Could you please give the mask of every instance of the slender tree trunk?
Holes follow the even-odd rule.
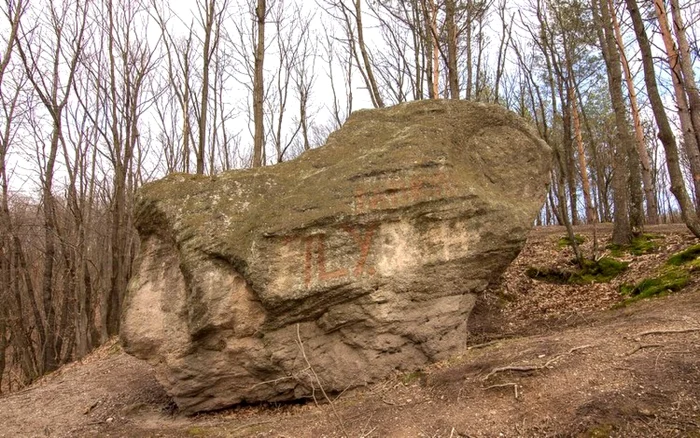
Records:
[[[678,59],[683,76],[682,75],[683,89],[685,90],[688,100],[688,107],[696,141],[696,146],[700,149],[700,92],[698,89],[698,84],[695,80],[689,44],[686,33],[686,29],[682,18],[678,0],[670,0],[674,31],[678,44]]]
[[[459,78],[457,54],[457,35],[455,19],[455,0],[446,0],[446,18],[447,33],[448,55],[448,70],[450,94],[451,99],[459,99]]]
[[[576,95],[574,91],[573,86],[569,86],[569,96],[575,138],[577,147],[579,164],[581,176],[583,194],[586,212],[586,223],[591,224],[596,222],[596,211],[592,200],[588,172],[582,135],[579,114],[576,102]]]
[[[373,71],[373,66],[368,53],[365,41],[361,7],[361,0],[354,0],[355,10],[355,17],[357,28],[357,42],[364,66],[369,85],[370,91],[375,108],[381,108],[385,106],[378,87]]]
[[[629,151],[632,146],[627,121],[622,88],[622,77],[621,66],[614,39],[610,14],[606,0],[600,0],[598,6],[595,5],[598,1],[594,0],[594,16],[604,60],[606,65],[611,101],[615,115],[616,129],[616,143],[614,153],[613,193],[615,206],[613,235],[612,242],[621,245],[629,244],[632,239],[632,226],[630,222],[629,175]]]
[[[207,122],[209,98],[209,78],[211,58],[211,40],[214,22],[215,9],[215,0],[208,0],[205,6],[205,19],[204,34],[202,76],[199,127],[199,140],[197,149],[196,164],[196,174],[204,174],[204,158],[206,146]]]
[[[664,0],[654,0],[655,10],[667,55],[667,62],[671,71],[671,75],[681,129],[683,133],[685,151],[690,164],[695,195],[695,207],[696,211],[700,211],[700,150],[697,143],[684,86],[680,57],[673,41]]]
[[[8,346],[6,334],[7,333],[6,326],[6,309],[5,305],[6,301],[4,299],[0,301],[1,303],[2,301],[4,309],[0,312],[0,395],[2,394],[3,382],[3,377],[5,372],[6,362],[6,351]],[[5,286],[1,282],[0,285]]]
[[[465,96],[466,100],[471,100],[473,93],[473,59],[472,39],[473,29],[472,25],[473,19],[473,7],[474,9],[473,0],[467,0],[466,9],[466,30],[465,37],[467,69],[466,88],[466,94]]]
[[[661,141],[665,151],[667,167],[671,185],[671,190],[679,204],[684,222],[696,237],[700,237],[700,224],[693,204],[686,190],[681,169],[677,144],[658,89],[654,67],[654,60],[650,42],[647,36],[642,17],[637,4],[636,0],[626,0],[627,8],[630,14],[635,32],[642,56],[644,78],[650,102],[659,131],[658,137]]]
[[[641,167],[641,174],[646,205],[647,217],[648,223],[653,224],[658,224],[658,208],[655,193],[654,186],[652,182],[650,157],[646,148],[636,91],[628,61],[624,48],[624,43],[615,11],[611,0],[608,0],[618,50],[622,65],[632,112],[634,129],[635,143]]]
[[[257,32],[257,40],[255,48],[254,65],[253,102],[254,132],[254,144],[253,167],[260,167],[264,165],[264,117],[263,111],[264,95],[264,81],[263,74],[265,47],[265,20],[267,12],[266,0],[257,0],[256,14]]]
[[[439,69],[439,46],[437,21],[438,9],[436,0],[430,0],[430,23],[431,45],[431,59],[430,64],[432,68],[431,75],[432,86],[430,99],[435,99],[439,98],[439,84],[440,80]]]

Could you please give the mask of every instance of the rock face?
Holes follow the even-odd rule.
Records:
[[[315,391],[337,392],[383,379],[397,370],[409,371],[456,354],[465,346],[467,319],[477,294],[498,277],[518,253],[544,199],[550,164],[550,150],[521,119],[499,107],[458,101],[421,101],[384,109],[355,112],[322,148],[307,152],[296,160],[270,167],[230,172],[214,177],[175,174],[141,188],[136,207],[136,223],[141,239],[140,263],[127,291],[121,334],[126,351],[155,365],[162,383],[184,413],[218,409],[242,402],[279,401],[308,397]]]

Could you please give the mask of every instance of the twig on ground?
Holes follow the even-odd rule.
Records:
[[[638,337],[656,334],[675,334],[695,332],[700,331],[700,327],[696,327],[694,328],[681,329],[659,330],[652,330],[639,333],[634,337]]]
[[[370,436],[376,429],[376,427],[373,428],[367,432],[362,434],[360,438],[366,438]]]
[[[96,401],[91,405],[85,409],[83,413],[84,415],[88,415],[100,402],[99,398],[97,401]]]
[[[474,345],[470,346],[467,347],[467,350],[470,350],[483,348],[496,344],[500,342],[500,338],[499,340],[494,340]]]
[[[562,358],[571,354],[576,351],[584,349],[593,347],[593,345],[585,345],[577,347],[571,348],[568,352],[558,355],[544,363],[543,365],[535,365],[513,366],[509,366],[499,367],[495,368],[483,378],[484,382],[494,375],[501,372],[509,371],[526,372],[544,369],[549,367],[553,363]]]
[[[518,384],[516,383],[503,383],[505,384],[500,384],[492,385],[483,389],[487,390],[496,388],[509,387],[513,387],[514,392],[514,396],[516,400],[519,400]]]
[[[627,352],[626,356],[630,356],[639,351],[646,348],[652,348],[661,347],[664,345],[658,344],[641,344],[639,345],[638,345],[632,350],[628,353]]]
[[[303,342],[300,335],[300,324],[297,323],[296,326],[297,338],[297,342],[303,358],[306,363],[308,368],[312,374],[318,385],[324,397],[331,407],[334,415],[340,427],[344,437],[348,437],[349,436],[346,430],[343,422],[337,411],[334,403],[326,393],[318,376],[310,362],[306,354]]]
[[[391,406],[402,407],[407,406],[407,404],[400,404],[389,401],[385,399],[381,399],[383,403],[384,403]]]

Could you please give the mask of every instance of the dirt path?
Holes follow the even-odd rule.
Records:
[[[549,291],[516,273],[524,264],[567,257],[566,250],[550,249],[559,232],[535,231],[524,253],[504,280],[502,291],[508,298],[498,312],[480,318],[488,326],[480,334],[489,344],[471,348],[461,356],[413,374],[396,376],[383,384],[343,394],[333,402],[244,407],[188,419],[172,413],[172,408],[148,366],[122,353],[117,344],[104,347],[81,364],[72,364],[24,391],[0,398],[0,437],[342,437],[571,437],[700,437],[700,290],[695,283],[681,293],[615,310],[605,310],[588,303],[608,296],[608,291],[593,287]],[[651,269],[668,251],[695,242],[682,229],[664,230],[666,237],[657,257],[636,259],[629,269]],[[549,311],[528,315],[517,310],[545,297],[557,303]]]

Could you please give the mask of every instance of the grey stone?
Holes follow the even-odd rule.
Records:
[[[459,353],[466,343],[466,322],[477,294],[498,278],[521,249],[545,196],[551,161],[549,148],[523,120],[498,106],[456,101],[419,101],[379,110],[354,112],[341,129],[330,136],[326,145],[285,163],[262,168],[234,171],[213,177],[175,174],[141,188],[135,208],[135,221],[141,241],[139,266],[128,288],[121,333],[125,351],[153,363],[164,386],[184,413],[218,409],[244,402],[283,401],[319,395],[321,385],[328,394],[379,381],[397,372],[411,371]]]

